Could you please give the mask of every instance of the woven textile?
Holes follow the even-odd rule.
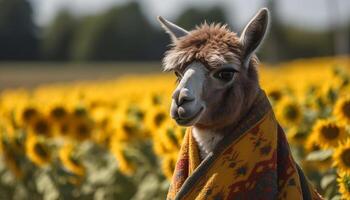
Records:
[[[186,200],[197,200],[211,199],[215,200],[234,199],[252,199],[257,200],[284,199],[288,200],[309,199],[322,199],[308,182],[300,168],[293,160],[284,132],[276,120],[273,112],[265,94],[262,92],[248,115],[243,119],[238,127],[234,130],[232,134],[226,135],[214,150],[201,162],[198,147],[196,142],[192,136],[191,127],[187,130],[179,155],[172,181],[168,194],[167,200],[183,199]]]

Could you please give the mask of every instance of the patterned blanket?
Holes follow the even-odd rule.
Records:
[[[293,159],[284,132],[276,120],[273,112],[265,94],[262,92],[248,115],[242,120],[240,124],[233,133],[224,137],[215,150],[211,153],[201,162],[198,147],[191,133],[191,127],[187,131],[180,152],[170,188],[168,194],[167,200],[197,200],[211,199],[215,200],[234,199],[252,199],[257,200],[284,199],[288,200],[311,199],[323,199],[312,187],[307,180],[299,167]]]

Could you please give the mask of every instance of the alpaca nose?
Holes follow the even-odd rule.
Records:
[[[186,88],[181,88],[178,93],[178,95],[176,99],[175,97],[175,101],[177,98],[177,105],[180,106],[186,103],[193,101],[195,99],[193,94]]]

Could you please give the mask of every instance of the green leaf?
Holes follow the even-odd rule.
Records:
[[[324,161],[328,159],[332,156],[333,152],[332,150],[317,150],[312,152],[307,155],[306,160],[311,161]]]
[[[322,180],[321,178],[321,182],[320,184],[322,189],[325,189],[330,185],[335,182],[337,177],[335,176],[337,175],[331,174],[323,176]]]

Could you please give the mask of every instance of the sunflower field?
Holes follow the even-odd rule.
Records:
[[[14,89],[1,91],[0,99],[0,199],[128,199],[137,200],[165,198],[185,129],[176,125],[170,118],[168,113],[172,91],[175,87],[175,76],[167,74],[126,76],[110,81],[95,81],[64,84],[46,85],[32,89]],[[277,118],[285,130],[295,158],[322,195],[328,199],[350,199],[350,57],[337,57],[335,58],[319,58],[304,60],[297,60],[275,66],[262,66],[259,70],[261,84],[272,104]]]

